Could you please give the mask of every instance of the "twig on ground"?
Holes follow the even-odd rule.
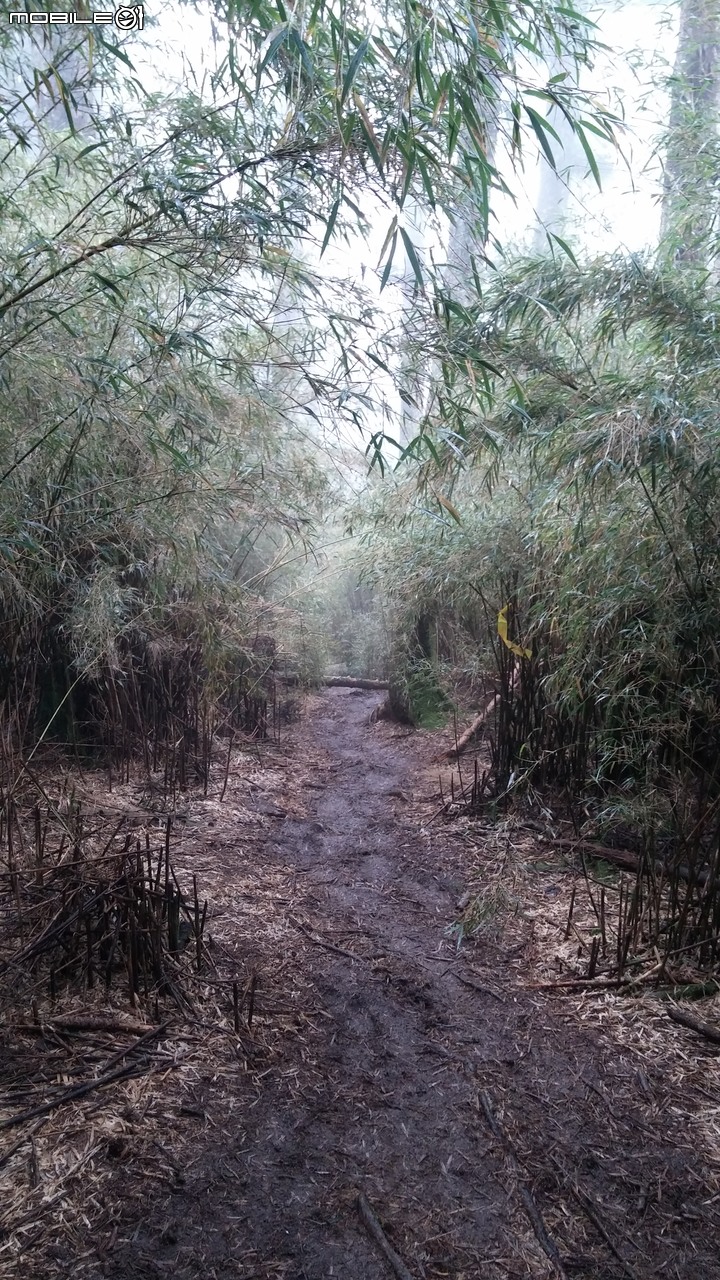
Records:
[[[137,1071],[141,1065],[146,1066],[144,1062],[132,1062],[116,1070],[110,1070],[117,1062],[167,1029],[167,1023],[153,1028],[138,1040],[120,1050],[105,1063],[103,1072],[100,1076],[67,1089],[53,1099],[0,1121],[0,1130],[10,1128],[29,1120],[46,1115],[69,1102],[74,1101],[90,1093]]]
[[[637,1274],[619,1251],[601,1219],[596,1206],[587,1194],[576,1188],[568,1178],[568,1185],[572,1194],[602,1237],[611,1252],[621,1265],[625,1274],[632,1280],[637,1280]]]
[[[506,1003],[505,997],[494,989],[471,979],[467,978],[451,969],[449,971],[459,982],[468,987],[481,993],[486,994],[498,1001],[504,1004]]]
[[[399,1280],[414,1280],[412,1275],[400,1257],[393,1248],[383,1230],[377,1217],[364,1193],[360,1191],[358,1195],[357,1206],[360,1217],[370,1236],[388,1261]]]
[[[310,930],[292,915],[288,915],[288,919],[290,923],[304,934],[313,944],[328,951],[353,960],[359,960],[361,957],[345,949],[339,947],[320,938],[315,932]]]
[[[38,1131],[45,1123],[47,1117],[43,1117],[25,1134],[20,1138],[6,1151],[0,1155],[0,1168],[4,1167],[12,1157],[24,1144],[32,1139]]]
[[[502,1128],[494,1112],[489,1095],[480,1089],[479,1100],[489,1126],[495,1138],[507,1154],[517,1181],[518,1192],[539,1244],[553,1265],[558,1276],[563,1280],[567,1280],[559,1250],[549,1235],[540,1211],[535,1203],[531,1193],[522,1180],[524,1171],[509,1137]]]

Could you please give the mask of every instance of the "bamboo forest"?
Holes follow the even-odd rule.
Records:
[[[720,1280],[720,0],[186,0],[46,9],[18,0],[0,16],[0,1280]]]

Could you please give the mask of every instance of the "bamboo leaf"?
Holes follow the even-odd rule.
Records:
[[[65,113],[71,133],[75,134],[76,130],[73,116],[70,105],[70,98],[67,86],[57,70],[55,70],[54,74],[58,87],[60,97]]]
[[[448,512],[458,525],[462,525],[462,520],[459,512],[455,506],[442,494],[436,494],[438,503]]]
[[[558,142],[562,141],[554,128],[541,116],[525,103],[524,109],[529,118],[534,131],[542,149],[551,167],[556,171],[556,162],[547,137],[548,131]]]
[[[309,46],[301,37],[298,31],[295,27],[290,27],[289,37],[290,43],[300,55],[302,65],[308,80],[313,81],[315,77],[315,70],[312,55]]]
[[[289,37],[289,28],[287,24],[283,25],[270,34],[269,40],[266,44],[266,49],[258,68],[257,75],[257,79],[258,83],[263,72]]]
[[[366,55],[369,44],[369,36],[362,40],[355,53],[349,63],[343,81],[340,103],[341,108],[344,103],[353,84],[359,69]]]
[[[83,158],[97,149],[108,145],[108,141],[105,139],[91,144],[83,148],[77,155],[76,160],[78,162],[83,159]]]
[[[99,32],[102,28],[92,27],[92,31],[98,44],[107,52],[125,64],[130,70],[135,70],[134,64],[128,55],[125,49],[116,44],[105,39]]]
[[[418,168],[420,172],[426,196],[432,209],[435,210],[436,206],[435,192],[431,181],[427,166],[423,158],[418,157]]]
[[[397,216],[394,216],[389,225],[388,230],[378,257],[378,269],[384,257],[389,244],[393,236],[396,232],[398,221]]]
[[[326,231],[324,236],[320,253],[321,259],[332,236],[343,196],[338,195],[333,203],[326,225]]]
[[[382,178],[384,176],[383,165],[379,144],[373,128],[372,124],[362,100],[358,94],[354,93],[353,98],[361,120],[361,127],[367,142],[369,150],[380,175]]]
[[[110,291],[124,303],[126,299],[125,295],[120,288],[117,283],[107,276],[95,271],[90,274],[103,288]]]
[[[397,241],[397,231],[393,232],[387,259],[381,280],[380,288],[380,292],[382,292],[388,281],[392,267]]]
[[[593,152],[582,126],[576,122],[575,127],[576,134],[580,141],[587,159],[589,166],[597,185],[600,190],[602,189],[601,179],[597,163]]]
[[[421,265],[414,245],[404,228],[400,228],[400,232],[407,255],[413,270],[419,290],[424,287],[423,275]]]
[[[368,358],[376,365],[386,373],[390,375],[391,372],[387,364],[374,353],[368,349],[365,353]]]
[[[569,245],[565,240],[555,233],[547,231],[546,233],[550,247],[552,248],[552,242],[555,241],[560,247],[576,268],[580,269],[575,255]]]

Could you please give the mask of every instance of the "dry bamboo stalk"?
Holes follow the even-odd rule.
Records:
[[[38,1023],[21,1023],[11,1024],[8,1029],[30,1033],[43,1034],[46,1029],[68,1032],[100,1032],[112,1034],[125,1033],[139,1035],[158,1030],[138,1021],[125,1021],[115,1018],[80,1014],[75,1016],[57,1017]]]
[[[415,1280],[401,1258],[393,1248],[383,1230],[377,1217],[364,1193],[360,1191],[358,1195],[357,1206],[360,1217],[369,1234],[392,1268],[399,1280]]]

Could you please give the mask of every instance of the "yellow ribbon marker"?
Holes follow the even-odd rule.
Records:
[[[532,652],[529,648],[524,648],[516,644],[508,638],[508,627],[507,612],[510,605],[506,605],[499,611],[497,627],[498,633],[503,642],[512,652],[521,657],[532,658]]]

